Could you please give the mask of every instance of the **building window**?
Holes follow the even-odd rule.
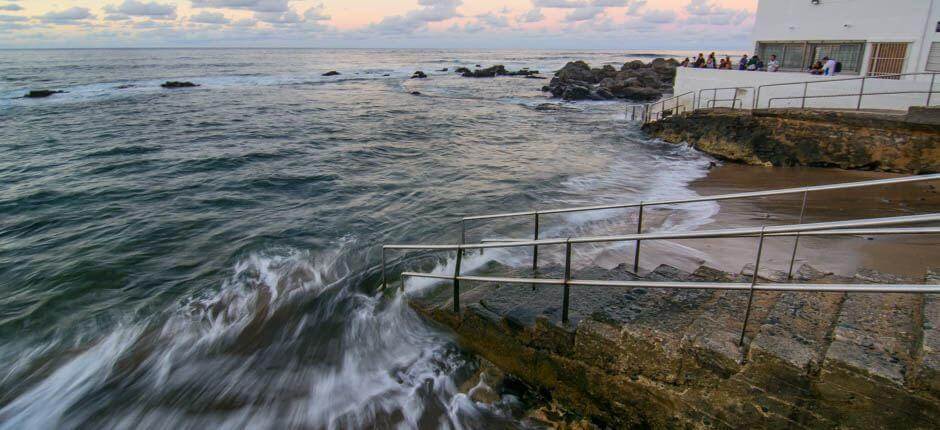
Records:
[[[818,44],[811,44],[812,62],[819,61],[823,58],[827,57],[841,63],[841,73],[856,74],[860,73],[864,43],[820,43]]]
[[[932,72],[940,72],[940,42],[933,42],[929,51],[927,63],[926,70]]]
[[[888,76],[901,74],[903,70],[904,63],[907,57],[907,43],[871,43],[872,47],[868,70],[868,76]],[[892,77],[898,79],[898,75]]]
[[[805,44],[801,43],[759,43],[758,54],[765,62],[769,61],[770,55],[776,55],[781,65],[781,70],[788,71],[800,71],[806,68],[804,64],[804,58]]]

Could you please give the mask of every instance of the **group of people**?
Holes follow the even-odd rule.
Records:
[[[745,53],[736,64],[729,55],[717,61],[714,51],[706,57],[700,52],[694,61],[687,57],[680,63],[680,67],[703,68],[726,70],[759,71],[775,72],[779,71],[781,66],[776,55],[771,55],[768,62],[764,63],[757,54],[750,57]],[[832,76],[841,71],[841,64],[834,59],[825,57],[820,60],[813,63],[809,68],[810,73],[816,75]]]
[[[680,67],[705,68],[731,70],[765,71],[774,72],[778,71],[780,67],[776,55],[771,55],[769,62],[765,64],[757,54],[750,57],[745,53],[736,64],[729,55],[717,61],[714,51],[706,58],[703,53],[699,53],[697,58],[693,62],[687,57],[680,63]]]
[[[817,75],[832,76],[841,71],[841,64],[834,59],[827,57],[823,57],[821,61],[817,61],[810,66],[809,71],[812,74]]]

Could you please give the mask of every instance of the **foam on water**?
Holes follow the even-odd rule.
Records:
[[[484,428],[521,426],[518,400],[509,394],[494,404],[475,403],[469,394],[484,387],[464,386],[477,369],[474,360],[461,352],[450,335],[426,323],[408,307],[403,294],[378,292],[378,246],[383,243],[453,243],[455,222],[462,215],[692,197],[687,184],[705,174],[708,158],[690,150],[645,140],[634,125],[623,123],[619,103],[565,103],[562,111],[534,109],[547,101],[538,81],[519,78],[465,79],[453,74],[453,64],[505,64],[509,69],[558,67],[569,59],[588,58],[592,65],[619,60],[616,54],[513,53],[375,52],[88,52],[80,68],[68,53],[38,52],[33,62],[0,67],[17,80],[0,91],[0,151],[0,180],[12,184],[0,198],[0,264],[0,347],[0,428],[373,428]],[[543,219],[542,238],[628,232],[635,228],[632,210],[561,214]],[[703,202],[651,217],[647,231],[691,229],[707,221],[718,206]],[[522,269],[532,263],[529,248],[466,253],[461,271],[472,274],[494,261]],[[450,275],[455,264],[452,252],[392,262],[392,271],[421,269]],[[529,237],[530,219],[474,226],[471,237]],[[596,264],[601,255],[626,252],[629,244],[578,247],[576,265]],[[202,87],[177,91],[178,97],[154,97],[165,80],[191,80]],[[70,92],[40,100],[11,99],[41,85]],[[409,279],[406,294],[419,294],[437,283],[432,279]],[[415,70],[424,70],[432,79],[408,79]],[[561,257],[546,250],[546,263]],[[344,75],[320,77],[333,68]],[[413,89],[430,97],[410,96]]]

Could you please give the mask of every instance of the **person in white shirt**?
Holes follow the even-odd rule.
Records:
[[[778,60],[776,55],[771,55],[770,57],[770,61],[768,62],[766,66],[766,70],[769,72],[776,72],[780,69],[780,64]]]
[[[827,76],[831,76],[835,75],[836,71],[836,61],[828,57],[824,57],[823,60],[824,64],[823,69],[823,75]]]

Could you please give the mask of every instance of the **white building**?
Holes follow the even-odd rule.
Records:
[[[913,105],[924,105],[928,100],[928,92],[940,87],[940,76],[934,77],[930,72],[940,72],[940,0],[759,0],[753,36],[754,52],[765,62],[775,54],[781,66],[780,72],[766,72],[680,68],[677,76],[675,94],[695,92],[697,106],[715,105],[728,106],[732,103],[723,101],[737,97],[739,106],[774,107],[790,106],[856,108],[861,98],[861,108],[904,109]],[[836,77],[810,75],[807,68],[824,57],[834,58],[840,63],[841,71]],[[763,85],[800,82],[813,81],[810,85],[783,85],[761,88],[756,102],[757,88]],[[749,87],[708,93],[707,88]],[[940,94],[932,94],[930,104],[940,104]],[[902,91],[908,94],[875,94]],[[805,89],[809,97],[805,101],[801,98]],[[879,79],[860,79],[863,77],[883,77]],[[900,77],[896,74],[920,74]]]

